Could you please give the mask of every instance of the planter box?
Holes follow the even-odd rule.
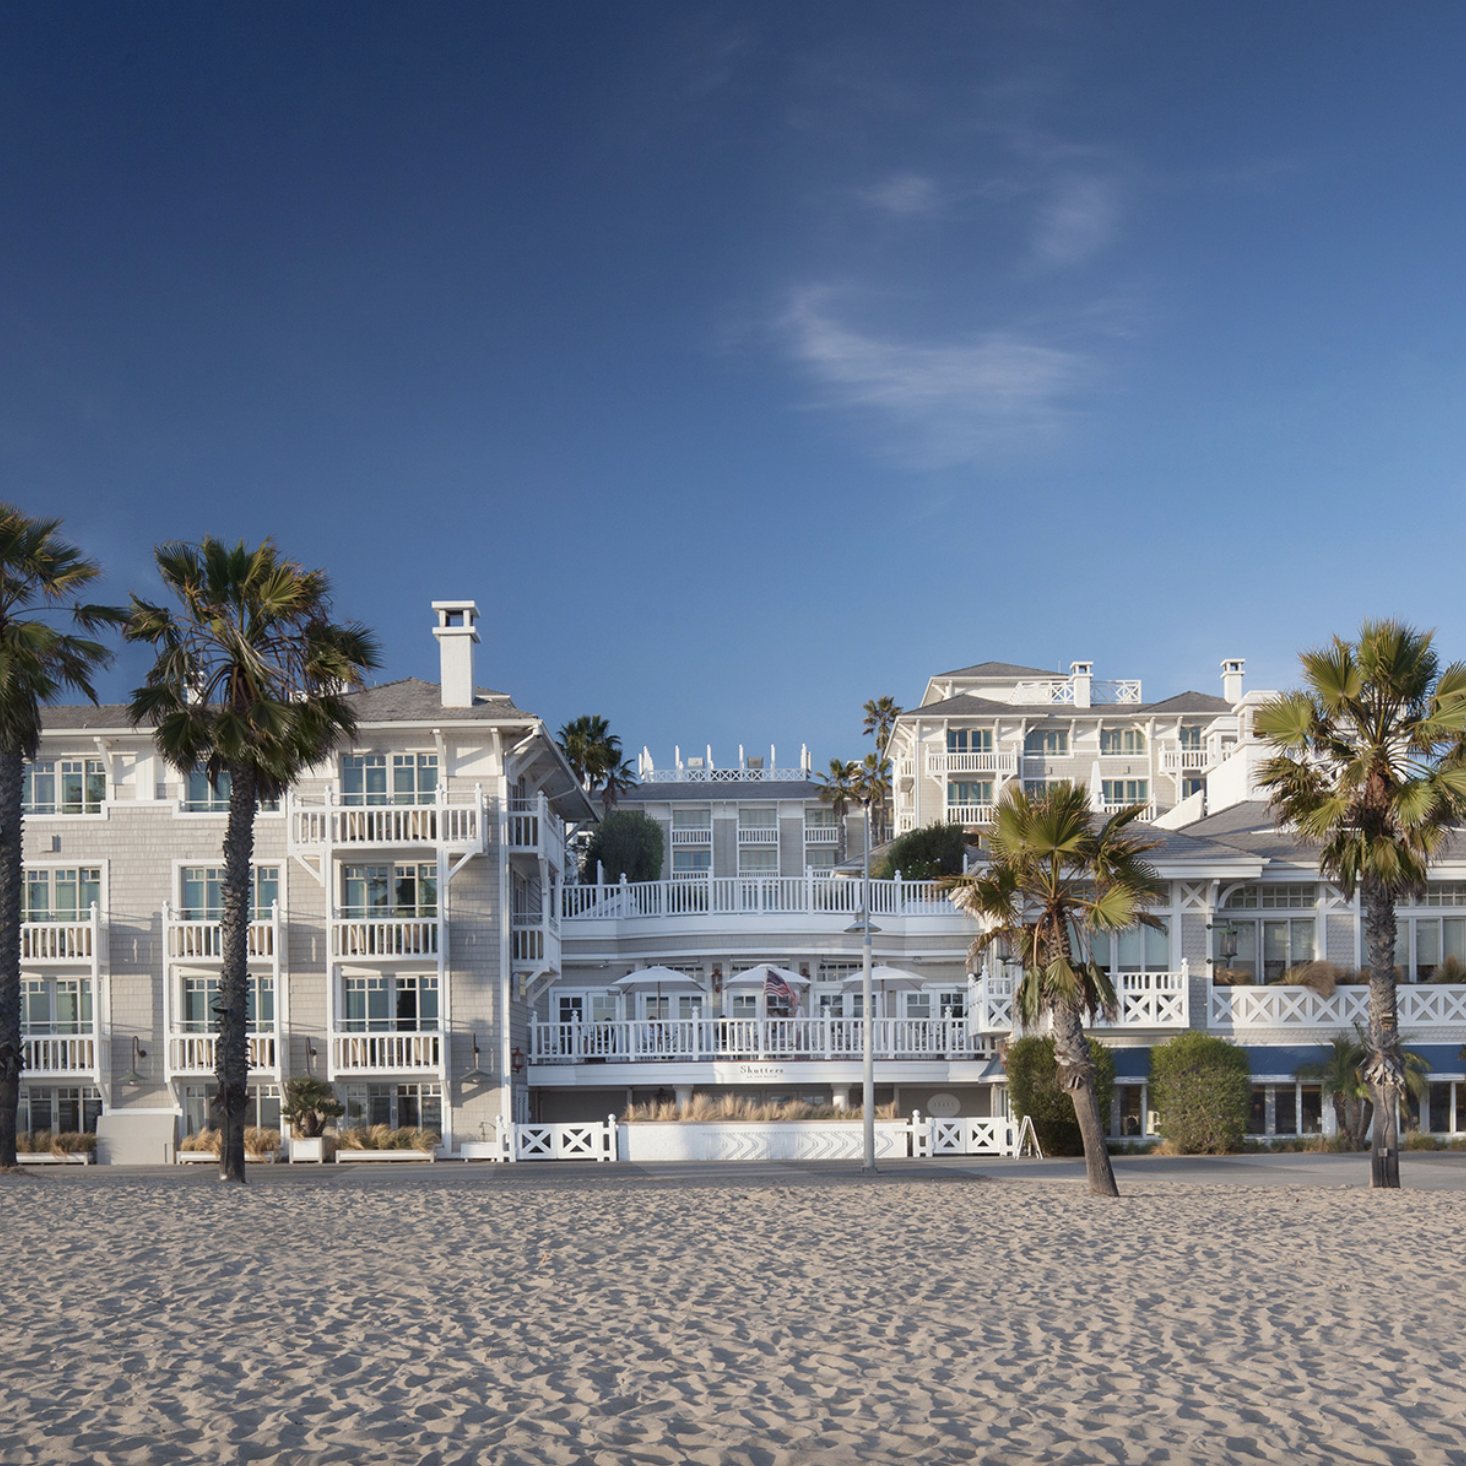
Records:
[[[858,1121],[714,1122],[638,1122],[618,1125],[617,1159],[634,1162],[689,1160],[702,1161],[737,1160],[861,1160],[863,1156],[863,1123]],[[903,1120],[876,1120],[876,1158],[906,1157],[909,1153],[909,1124]]]
[[[465,1161],[503,1161],[503,1148],[498,1141],[463,1141],[460,1145],[460,1158]]]
[[[93,1164],[93,1158],[86,1152],[69,1153],[61,1155],[45,1152],[43,1153],[17,1153],[17,1160],[22,1165],[73,1164]]]
[[[211,1151],[185,1151],[179,1150],[176,1154],[176,1161],[181,1164],[209,1162],[219,1163],[220,1157]],[[280,1153],[258,1154],[246,1152],[245,1159],[247,1164],[272,1164],[280,1158]]]
[[[326,1149],[327,1141],[326,1137],[303,1138],[291,1136],[288,1141],[288,1156],[292,1163],[308,1162],[313,1163],[324,1163],[327,1158]]]
[[[436,1152],[430,1153],[413,1149],[401,1150],[363,1150],[339,1148],[335,1158],[337,1163],[366,1162],[432,1162],[436,1160]]]

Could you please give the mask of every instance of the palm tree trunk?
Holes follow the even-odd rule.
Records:
[[[21,1025],[20,969],[21,894],[23,885],[22,796],[24,762],[18,751],[0,750],[0,1169],[15,1168],[19,1091],[23,1060]]]
[[[1406,1084],[1399,1039],[1395,972],[1396,918],[1393,894],[1377,876],[1364,879],[1361,891],[1369,974],[1369,1021],[1363,1077],[1369,1087],[1375,1111],[1371,1160],[1371,1187],[1382,1189],[1400,1188],[1398,1141],[1398,1102]]]
[[[225,867],[221,929],[220,1023],[216,1059],[222,1127],[220,1179],[245,1183],[244,1135],[248,1096],[247,1007],[248,985],[248,938],[255,814],[257,805],[255,772],[247,766],[230,767],[231,784],[228,823],[223,849]]]
[[[1105,1129],[1100,1114],[1094,1079],[1094,1064],[1078,1012],[1066,1005],[1053,1009],[1053,1023],[1059,1086],[1070,1093],[1083,1143],[1089,1192],[1095,1195],[1115,1197],[1119,1194],[1106,1144]]]

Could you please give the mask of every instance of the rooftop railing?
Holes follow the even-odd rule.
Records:
[[[816,876],[794,877],[707,877],[669,881],[569,886],[563,892],[564,917],[567,922],[681,916],[827,915],[853,918],[861,912],[863,881]],[[893,917],[954,915],[955,909],[935,882],[926,881],[871,880],[871,915]]]

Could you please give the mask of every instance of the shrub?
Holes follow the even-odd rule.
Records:
[[[339,1142],[344,1150],[384,1151],[413,1149],[430,1153],[441,1143],[441,1137],[437,1132],[411,1127],[393,1128],[385,1124],[378,1124],[368,1127],[352,1127],[341,1132]]]
[[[1181,1154],[1220,1154],[1240,1150],[1250,1114],[1252,1081],[1246,1054],[1237,1045],[1201,1032],[1187,1031],[1151,1050],[1151,1101],[1157,1111],[1160,1132]]]
[[[245,1131],[244,1141],[246,1154],[253,1157],[274,1156],[281,1148],[281,1133],[278,1129],[261,1127],[248,1127]]]
[[[180,1144],[180,1150],[187,1152],[208,1152],[217,1156],[221,1153],[222,1141],[222,1131],[206,1127],[193,1134],[186,1136]]]
[[[94,1155],[97,1147],[97,1138],[94,1133],[72,1132],[58,1132],[52,1137],[49,1149],[54,1155],[89,1154]]]
[[[285,1084],[282,1118],[291,1125],[293,1134],[300,1139],[318,1138],[323,1134],[326,1122],[344,1115],[344,1107],[336,1098],[330,1085],[314,1077],[303,1076],[289,1079]]]
[[[1005,1063],[1010,1103],[1017,1119],[1030,1118],[1043,1155],[1082,1155],[1082,1140],[1071,1097],[1059,1088],[1052,1035],[1024,1037],[1008,1045]],[[1113,1052],[1091,1036],[1089,1043],[1095,1066],[1095,1084],[1102,1122],[1107,1124],[1113,1090],[1115,1067]]]
[[[967,841],[963,828],[955,824],[941,824],[915,829],[895,839],[889,846],[879,869],[871,873],[878,878],[890,880],[898,869],[905,879],[926,880],[962,873]]]
[[[632,882],[653,881],[661,878],[664,843],[662,830],[655,820],[639,811],[617,811],[606,816],[595,829],[587,846],[583,878],[595,881],[598,863],[603,869],[605,881],[619,881],[623,874]]]

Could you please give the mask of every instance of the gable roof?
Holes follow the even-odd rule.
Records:
[[[1028,679],[1033,677],[1055,679],[1062,679],[1064,674],[1055,671],[996,661],[989,661],[964,668],[937,674],[933,680],[955,677],[967,677],[996,679],[1015,678]]]
[[[1223,698],[1189,690],[1159,702],[1144,705],[1150,712],[1175,713],[1202,712],[1230,712],[1233,706]]]
[[[516,707],[508,694],[484,688],[475,688],[474,706],[466,708],[447,708],[442,705],[440,685],[410,677],[366,688],[347,695],[361,723],[400,721],[439,721],[525,719],[534,716]]]

